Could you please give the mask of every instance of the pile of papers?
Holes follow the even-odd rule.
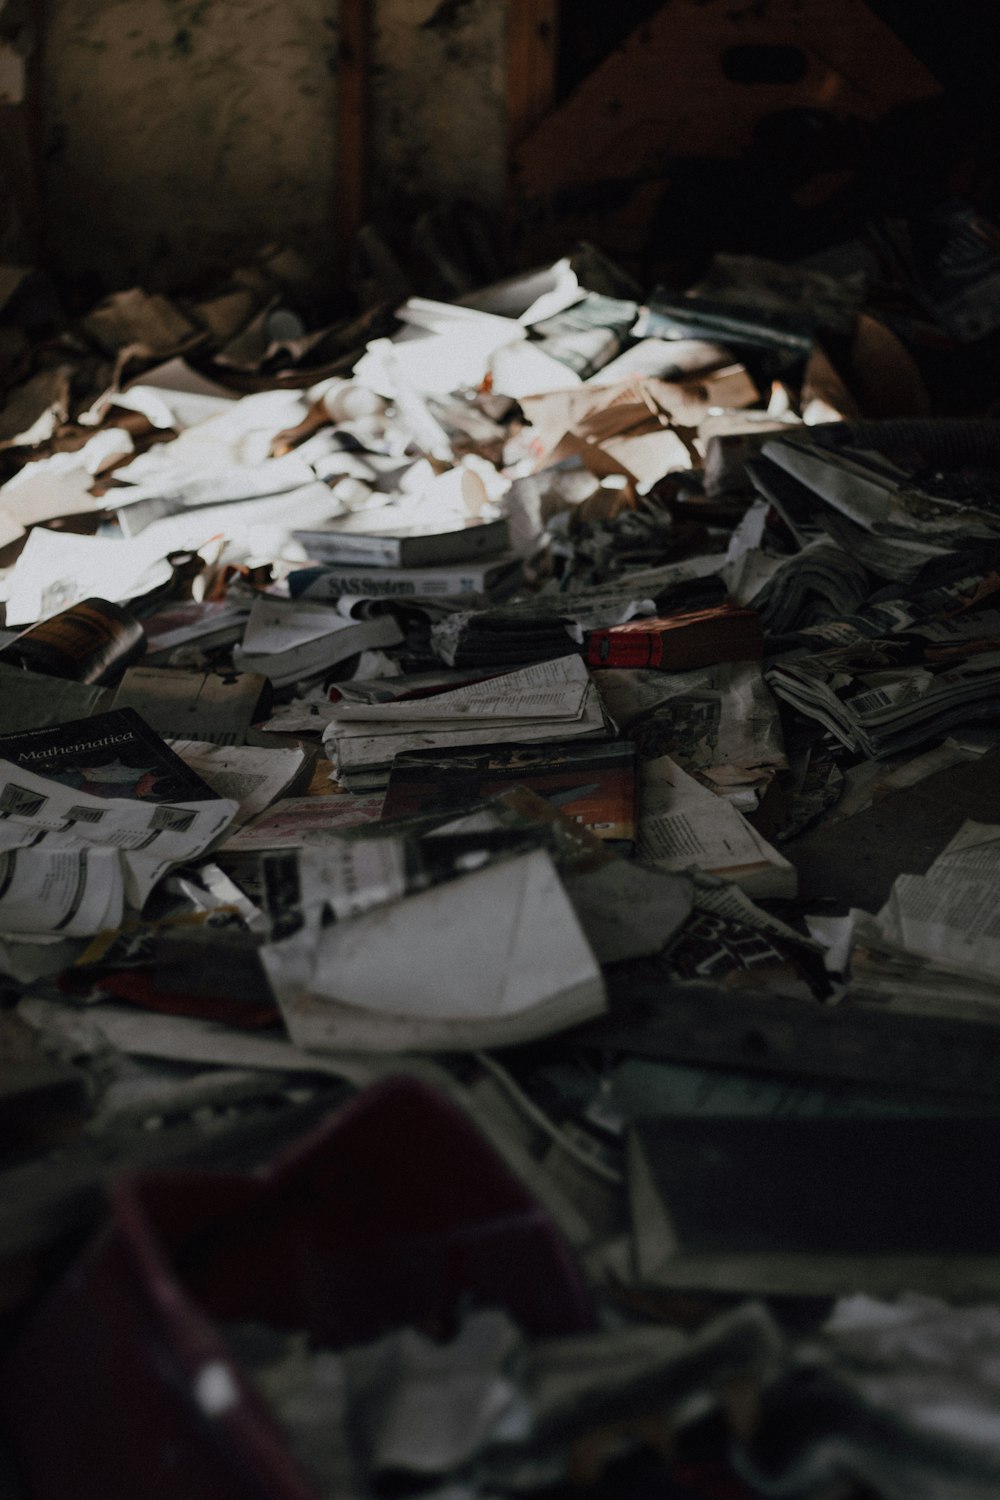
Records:
[[[52,1265],[93,1226],[102,1179],[159,1165],[221,1174],[170,1188],[161,1262],[177,1308],[203,1297],[197,1363],[174,1404],[239,1426],[244,1406],[305,1493],[535,1494],[603,1478],[605,1495],[684,1482],[693,1493],[811,1494],[832,1450],[877,1491],[924,1494],[919,1415],[905,1390],[846,1368],[878,1330],[913,1322],[907,1297],[995,1298],[1000,1233],[986,1181],[996,1137],[1000,846],[1000,465],[987,434],[935,426],[857,421],[867,390],[920,390],[917,363],[889,327],[878,381],[847,362],[865,292],[820,269],[723,256],[685,297],[642,286],[594,250],[448,303],[420,297],[294,337],[251,297],[230,338],[204,339],[198,371],[183,362],[209,312],[132,292],[110,300],[77,335],[116,350],[139,328],[151,353],[58,416],[50,381],[14,392],[0,497],[0,1088],[0,1263]],[[83,1401],[62,1313],[22,1366],[39,1411]],[[841,1306],[809,1350],[783,1307],[747,1302],[718,1317],[718,1299],[863,1296],[868,1322]],[[332,1117],[321,1188],[294,1154],[230,1193],[224,1173],[290,1146]],[[771,1429],[797,1433],[805,1368],[834,1392],[794,1453]],[[104,1494],[105,1422],[97,1411],[76,1487]],[[400,1142],[380,1112],[409,1087],[429,1091]],[[890,1476],[884,1410],[906,1435],[909,1491]],[[725,1452],[709,1475],[682,1458],[686,1431]],[[960,1205],[962,1141],[978,1151],[974,1214]],[[47,1462],[14,1395],[27,1472]],[[541,1240],[566,1279],[556,1296],[537,1267]],[[355,1125],[370,1107],[377,1129],[357,1159]],[[428,1206],[460,1185],[443,1230]],[[453,1110],[464,1145],[426,1121]],[[252,371],[253,395],[229,389],[225,373]],[[358,1228],[370,1209],[386,1219],[369,1245]],[[239,1208],[276,1190],[281,1212]],[[484,1223],[514,1237],[498,1252]],[[972,1464],[957,1430],[947,1451]]]

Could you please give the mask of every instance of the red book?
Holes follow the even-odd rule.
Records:
[[[640,619],[591,632],[587,644],[587,662],[591,667],[622,668],[651,667],[669,671],[690,669],[719,663],[761,659],[763,647],[763,634],[759,618],[753,610],[733,604],[720,604],[709,608],[675,613],[670,616]]]

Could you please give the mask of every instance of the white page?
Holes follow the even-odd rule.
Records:
[[[3,888],[0,897],[0,931],[7,937],[35,934],[50,934],[61,937],[86,936],[120,924],[123,915],[124,883],[121,862],[115,850],[90,847],[72,834],[49,833],[40,835],[34,830],[9,822],[0,822],[0,864],[3,870]]]
[[[585,381],[586,385],[603,385],[640,377],[650,377],[674,380],[681,376],[709,370],[716,372],[720,366],[733,364],[732,353],[721,345],[700,340],[672,340],[650,337],[641,340],[627,349]]]
[[[263,949],[260,954],[294,1041],[317,1049],[468,1049],[526,1040],[602,1013],[605,1003],[601,974],[547,852],[535,851],[325,929],[307,926],[291,938]]]
[[[290,552],[296,559],[305,557],[304,550],[290,539],[296,528],[318,525],[343,513],[344,508],[323,482],[314,481],[288,493],[193,510],[188,514],[172,515],[149,524],[136,539],[164,557],[172,550],[191,548],[199,549],[211,543],[226,542],[226,556],[242,560],[257,558],[268,561]]]
[[[170,747],[221,798],[238,803],[239,809],[233,824],[238,825],[257,817],[282,795],[302,769],[307,757],[306,750],[286,749],[264,749],[248,746],[224,746],[196,740],[169,740]]]
[[[581,301],[585,293],[568,257],[563,257],[554,263],[514,275],[465,295],[459,299],[460,305],[497,316],[515,319],[526,327],[554,316]]]
[[[403,631],[395,618],[387,613],[367,619],[349,619],[329,611],[332,624],[319,635],[311,634],[306,638],[282,648],[249,650],[246,646],[237,646],[233,653],[234,664],[241,670],[259,671],[273,683],[280,686],[319,675],[337,663],[359,652],[398,645],[403,639]],[[313,629],[306,623],[304,630]]]
[[[115,472],[115,480],[126,481],[128,487],[113,491],[101,502],[102,507],[110,502],[119,509],[150,498],[177,502],[191,508],[285,494],[312,483],[316,475],[311,467],[294,453],[252,464],[237,464],[221,459],[217,462],[165,460],[162,454],[170,452],[170,445],[160,445]]]
[[[272,654],[290,650],[355,626],[359,621],[340,613],[330,605],[308,601],[296,602],[260,597],[254,600],[249,614],[242,643],[242,652],[251,655]]]
[[[758,834],[731,802],[705,789],[667,756],[643,763],[640,797],[639,857],[665,870],[680,871],[694,867],[758,888],[761,866],[782,873],[794,893],[795,876],[793,867]]]
[[[115,497],[122,506],[144,499],[161,498],[192,506],[237,501],[286,492],[313,481],[314,473],[294,452],[278,459],[269,457],[273,438],[280,431],[298,424],[306,414],[306,405],[298,391],[262,392],[225,405],[217,414],[184,430],[173,442],[156,445],[116,471],[115,477],[130,486]]]
[[[165,559],[170,547],[163,549],[156,538],[149,539],[148,533],[132,539],[108,539],[53,531],[41,526],[32,530],[7,582],[7,622],[22,627],[47,617],[88,597],[99,597],[119,603],[167,581],[171,570]]]
[[[516,399],[579,387],[583,383],[580,376],[567,366],[544,351],[540,344],[525,341],[498,348],[491,355],[489,366],[494,393]]]
[[[254,462],[265,456],[273,436],[284,428],[296,425],[307,413],[308,404],[301,391],[275,389],[243,396],[213,417],[188,429],[170,446],[184,454],[203,448],[226,449],[235,462]]]
[[[997,902],[997,890],[1000,879],[1000,826],[966,820],[958,834],[932,865],[926,875],[901,875],[894,883],[888,900],[875,919],[882,937],[909,952],[971,977],[992,980],[1000,970],[1000,907]]]
[[[516,322],[467,314],[467,323],[455,321],[446,331],[431,333],[412,327],[394,340],[380,339],[372,342],[354,369],[355,379],[387,399],[397,400],[408,391],[418,396],[438,395],[446,396],[457,390],[478,388],[489,371],[491,357],[499,347],[525,339],[525,331]]]
[[[83,448],[70,453],[63,452],[26,464],[0,488],[0,507],[17,525],[28,527],[57,517],[102,511],[107,501],[90,493],[96,473],[109,461],[132,450],[131,437],[120,429],[106,429],[92,438]]]
[[[140,412],[158,428],[174,428],[180,431],[196,426],[226,410],[239,397],[239,393],[215,386],[215,382],[204,382],[205,391],[193,388],[189,391],[172,386],[159,387],[150,380],[148,371],[144,381],[114,394],[110,405]],[[211,394],[211,387],[216,389],[225,394]]]
[[[458,302],[443,302],[420,296],[412,296],[396,309],[396,315],[403,323],[433,334],[468,333],[473,339],[494,337],[505,341],[522,336],[518,320]]]
[[[92,595],[121,603],[167,581],[171,572],[166,556],[174,550],[214,547],[234,559],[272,560],[289,552],[296,558],[305,558],[303,548],[290,540],[293,528],[318,524],[342,512],[326,485],[317,481],[287,495],[197,510],[152,522],[138,536],[114,538],[75,535],[39,526],[32,530],[6,584],[9,625],[28,625]]]

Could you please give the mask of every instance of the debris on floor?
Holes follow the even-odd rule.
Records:
[[[561,1493],[977,1500],[1000,1493],[996,1400],[1000,1233],[991,1181],[1000,1094],[1000,437],[992,343],[969,332],[970,288],[840,252],[796,266],[721,254],[692,288],[641,287],[592,246],[447,304],[419,296],[309,328],[264,264],[193,302],[129,289],[19,345],[0,422],[0,1115],[0,1307],[8,1316],[1,1395],[13,1468],[38,1500],[66,1493],[161,1497],[485,1497]],[[979,362],[979,401],[957,411],[942,377],[949,353]],[[983,253],[982,298],[996,282],[996,256]]]

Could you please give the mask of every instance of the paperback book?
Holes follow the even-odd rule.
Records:
[[[77,721],[18,734],[0,735],[0,759],[91,796],[159,803],[182,803],[215,799],[218,794],[180,759],[132,708],[120,708]]]
[[[502,744],[455,751],[414,751],[397,756],[391,770],[382,813],[382,820],[469,807],[511,786],[522,785],[544,797],[564,815],[582,824],[605,841],[631,848],[636,838],[636,753],[633,743],[619,740],[591,741],[531,745]]]
[[[357,512],[310,529],[297,530],[294,534],[314,559],[325,562],[395,568],[424,567],[498,554],[509,549],[510,537],[506,519],[487,521],[471,517],[453,526],[402,524],[389,507],[379,512]]]
[[[469,595],[495,595],[497,591],[511,589],[523,576],[519,557],[509,550],[486,562],[471,561],[454,564],[421,568],[392,568],[372,566],[330,565],[299,569],[290,574],[287,581],[290,595],[294,598],[328,601],[344,596],[391,598],[395,599],[457,597]]]

